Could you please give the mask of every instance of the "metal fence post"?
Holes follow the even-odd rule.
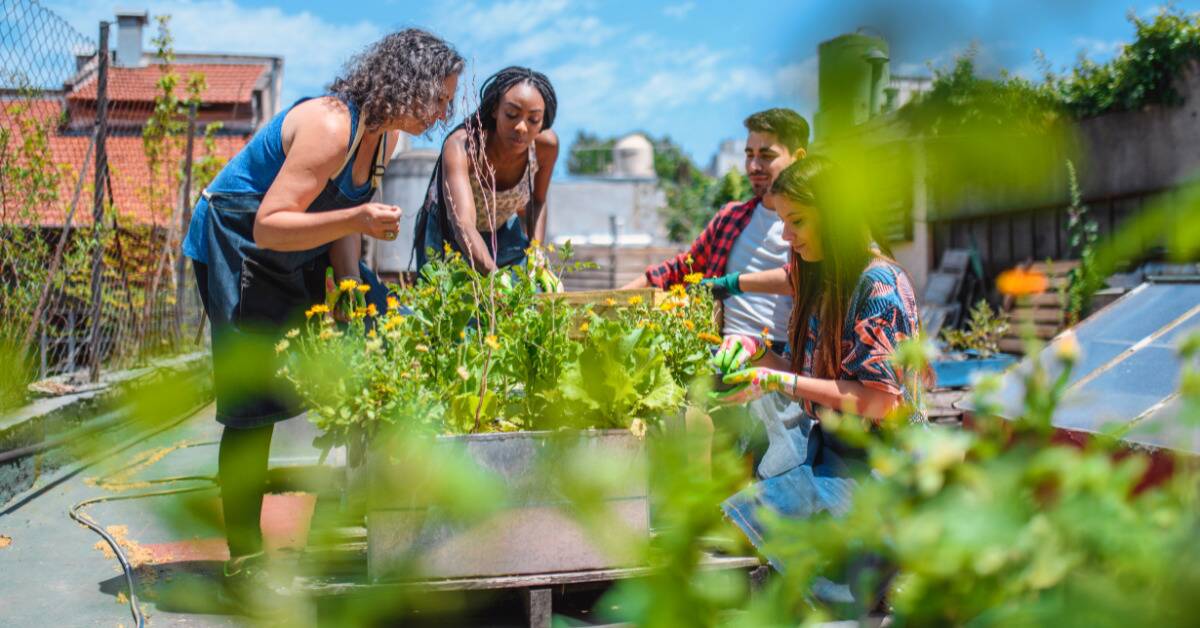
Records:
[[[93,231],[94,245],[91,281],[91,330],[88,343],[90,351],[90,381],[94,383],[99,380],[101,350],[100,343],[103,252],[103,229],[105,183],[107,172],[106,136],[107,132],[107,86],[109,58],[109,22],[101,21],[99,27],[96,114],[96,144],[93,198]]]
[[[181,223],[179,233],[180,250],[176,252],[176,282],[175,315],[175,329],[178,339],[182,337],[183,313],[187,282],[186,277],[185,257],[182,253],[182,242],[186,238],[191,218],[192,203],[191,196],[195,127],[197,111],[197,104],[193,102],[189,108],[184,171],[184,183],[182,201]]]

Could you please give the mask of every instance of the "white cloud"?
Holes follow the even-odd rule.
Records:
[[[685,17],[696,8],[696,3],[691,1],[665,6],[662,10],[662,12],[665,16],[677,19],[682,19]]]
[[[505,49],[504,58],[510,62],[530,61],[543,59],[551,53],[568,46],[588,48],[596,48],[607,42],[618,33],[618,29],[606,25],[593,15],[584,17],[563,17],[555,21],[552,27],[520,39]]]
[[[435,16],[435,21],[444,27],[442,34],[453,41],[492,42],[499,39],[528,35],[538,30],[568,9],[567,0],[511,0],[483,7],[473,2],[457,5],[445,5]]]
[[[818,59],[815,54],[800,61],[786,65],[776,71],[774,75],[774,82],[777,93],[783,98],[816,109],[818,94]]]
[[[1096,58],[1107,58],[1112,56],[1119,52],[1126,43],[1124,40],[1105,40],[1081,36],[1073,39],[1073,44],[1084,54],[1089,57]]]

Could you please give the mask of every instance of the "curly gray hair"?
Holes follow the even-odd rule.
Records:
[[[391,33],[348,61],[341,75],[327,87],[330,93],[355,104],[363,114],[368,128],[375,129],[401,115],[411,115],[423,120],[431,120],[439,116],[440,98],[444,80],[449,76],[461,73],[465,65],[464,60],[450,44],[426,31],[412,28]],[[452,108],[445,118],[450,119],[453,114]],[[454,107],[452,95],[450,107]]]

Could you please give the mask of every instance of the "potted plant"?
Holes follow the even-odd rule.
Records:
[[[434,577],[479,576],[603,568],[623,564],[631,558],[592,542],[579,523],[571,491],[580,488],[560,483],[563,467],[589,460],[629,470],[620,484],[588,488],[623,534],[649,535],[643,436],[684,409],[689,384],[708,377],[708,354],[715,341],[711,297],[704,289],[687,293],[681,285],[657,300],[634,294],[621,303],[610,295],[603,304],[574,304],[539,293],[534,273],[513,272],[511,277],[481,276],[456,254],[449,254],[423,269],[421,283],[392,291],[386,313],[359,304],[347,312],[348,323],[338,323],[323,304],[311,308],[305,328],[290,331],[277,348],[286,358],[283,372],[309,409],[309,417],[322,432],[321,447],[347,446],[353,480],[348,490],[365,500],[369,575],[378,580],[416,573]],[[558,273],[575,269],[569,245],[558,251],[549,246],[540,258],[555,258]],[[455,492],[446,487],[468,476]]]
[[[941,336],[949,352],[932,364],[936,379],[936,385],[941,388],[960,388],[970,385],[977,373],[1003,371],[1017,361],[1014,356],[1000,352],[998,346],[1000,340],[1009,329],[1009,322],[1007,317],[994,311],[986,300],[980,300],[971,310],[965,329],[943,329]]]

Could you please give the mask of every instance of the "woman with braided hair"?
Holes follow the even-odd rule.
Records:
[[[418,268],[428,262],[428,253],[440,254],[447,248],[462,253],[479,272],[488,273],[501,268],[524,264],[531,239],[544,242],[546,225],[546,200],[553,168],[558,155],[559,139],[551,128],[556,117],[557,101],[553,86],[544,74],[524,67],[510,66],[489,77],[482,86],[478,108],[446,138],[415,227],[414,242]]]

